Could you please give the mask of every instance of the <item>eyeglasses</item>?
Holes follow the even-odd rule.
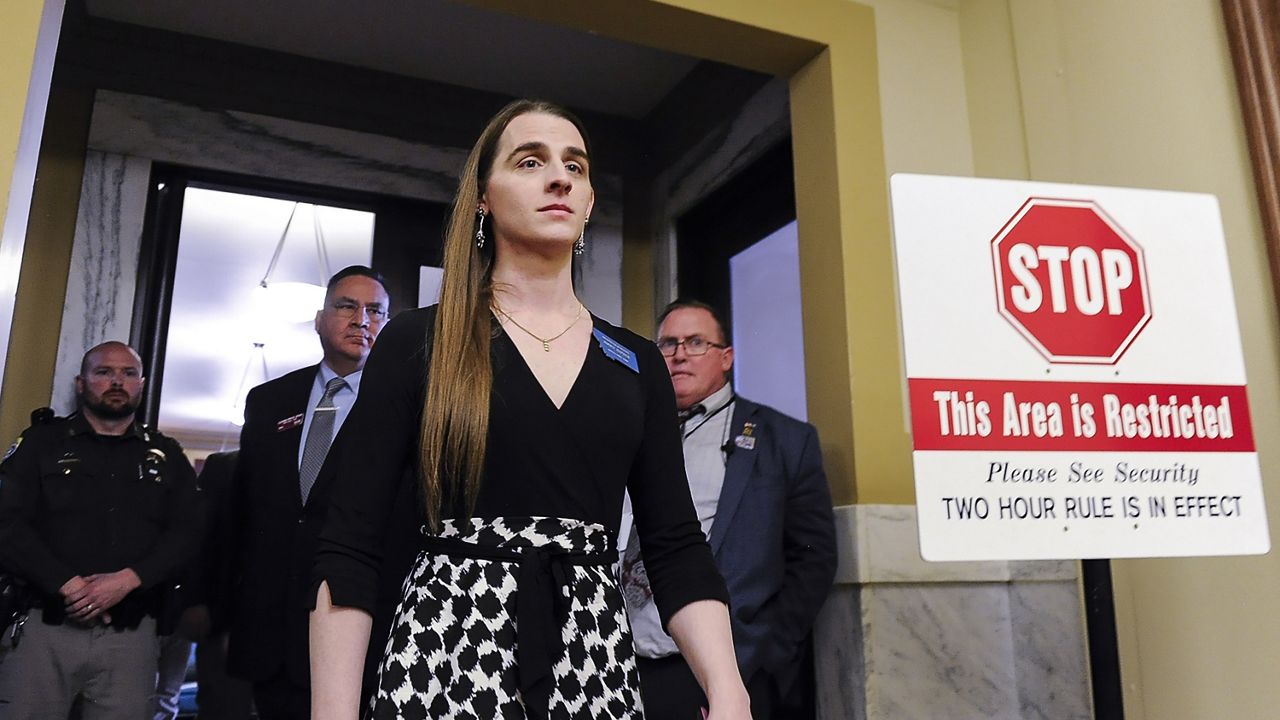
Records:
[[[729,345],[714,343],[696,335],[679,340],[668,337],[661,338],[655,343],[664,357],[673,357],[679,347],[683,345],[686,356],[703,356],[712,348],[726,349]]]
[[[360,310],[370,323],[379,323],[386,320],[388,316],[387,310],[378,305],[364,305],[347,301],[338,301],[332,304],[331,308],[339,318],[349,320],[355,317]]]

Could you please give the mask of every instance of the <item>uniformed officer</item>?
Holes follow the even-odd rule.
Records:
[[[194,473],[177,442],[134,421],[145,382],[140,356],[121,342],[106,342],[86,352],[75,380],[79,410],[70,417],[27,428],[0,465],[0,565],[29,582],[38,599],[15,644],[7,634],[0,648],[0,718],[65,717],[78,696],[86,718],[146,718],[155,681],[158,647],[155,618],[163,585],[191,560],[199,544],[202,520]]]

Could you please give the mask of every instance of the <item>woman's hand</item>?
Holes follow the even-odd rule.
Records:
[[[707,720],[751,720],[750,703],[749,695],[739,681],[737,691],[716,696],[710,700],[710,711],[706,716]]]
[[[701,600],[690,603],[676,612],[668,622],[668,628],[707,697],[710,703],[708,720],[751,720],[749,696],[741,679],[735,657],[727,608],[724,603],[714,600]]]

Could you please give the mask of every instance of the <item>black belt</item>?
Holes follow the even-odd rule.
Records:
[[[425,536],[423,548],[429,552],[457,557],[519,563],[517,582],[517,642],[516,655],[520,691],[529,716],[533,720],[543,720],[548,717],[549,702],[554,683],[552,669],[563,650],[561,631],[570,610],[570,599],[565,591],[569,585],[568,566],[610,566],[616,561],[616,554],[608,552],[589,553],[553,547],[527,547],[520,549],[480,545],[452,538]]]

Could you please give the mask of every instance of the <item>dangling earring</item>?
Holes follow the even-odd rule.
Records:
[[[483,249],[486,239],[484,231],[484,226],[485,212],[483,208],[477,208],[477,228],[475,236],[476,249]]]
[[[584,225],[578,239],[575,243],[573,249],[573,253],[576,255],[583,255],[585,250],[585,228],[589,219],[584,221]]]

